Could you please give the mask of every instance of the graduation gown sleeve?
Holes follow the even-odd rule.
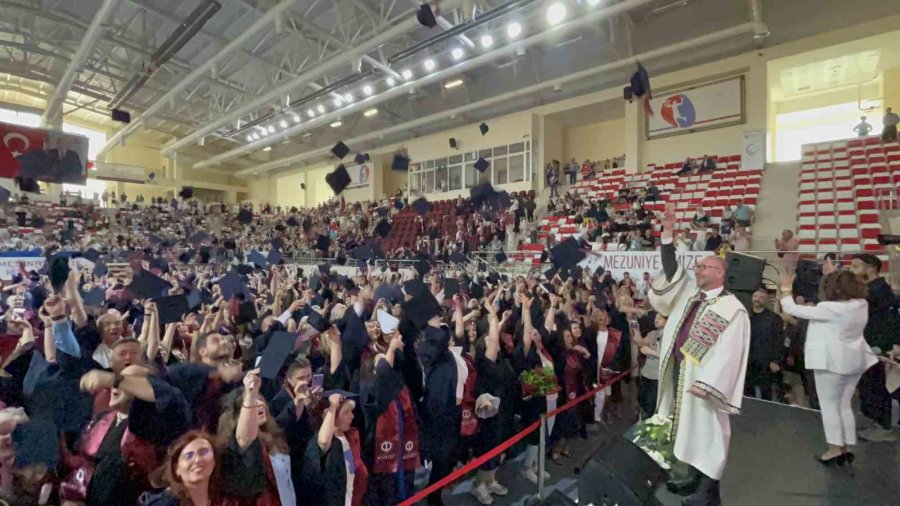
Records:
[[[156,402],[148,402],[138,399],[134,400],[129,413],[129,430],[138,437],[161,447],[166,447],[190,429],[191,415],[190,408],[182,393],[161,379],[153,377],[148,377],[156,398]]]

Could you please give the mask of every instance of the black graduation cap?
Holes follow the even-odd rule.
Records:
[[[277,237],[271,241],[271,245],[275,250],[279,250],[283,249],[284,245],[284,241],[281,238]]]
[[[500,275],[496,272],[491,272],[488,276],[488,282],[493,285],[495,285],[499,283],[500,279]]]
[[[420,6],[416,14],[417,19],[419,23],[426,27],[431,28],[435,27],[437,23],[436,18],[432,10],[431,6],[427,3],[420,4]]]
[[[209,234],[206,232],[201,230],[192,235],[191,239],[190,239],[192,243],[201,243],[209,239]]]
[[[362,164],[366,162],[370,159],[369,155],[366,153],[357,153],[354,158],[355,163],[358,164]]]
[[[200,292],[195,289],[188,291],[185,295],[189,310],[193,310],[201,306],[202,302],[202,298]]]
[[[98,307],[102,305],[104,298],[104,292],[100,287],[95,287],[87,292],[82,293],[82,299],[85,305],[90,306]]]
[[[7,189],[4,187],[0,187],[0,203],[4,203],[8,202],[11,196],[11,192]]]
[[[364,273],[367,272],[368,268],[368,264],[367,264],[366,260],[358,260],[357,263],[357,267],[360,271]]]
[[[164,325],[170,323],[179,322],[190,310],[188,300],[185,295],[174,295],[154,299],[158,312],[160,325]]]
[[[102,253],[93,248],[91,248],[84,252],[83,251],[82,257],[91,262],[95,264],[100,257]]]
[[[247,300],[240,303],[238,310],[238,314],[235,322],[239,324],[244,323],[252,323],[258,316],[256,309],[255,304],[252,300]]]
[[[414,279],[403,282],[403,289],[406,294],[415,297],[425,292],[429,292],[427,286],[422,282],[421,278],[414,278]]]
[[[250,266],[245,264],[238,264],[233,267],[233,270],[237,272],[240,275],[248,275],[252,273],[254,268]]]
[[[433,295],[427,289],[415,295],[412,299],[403,304],[403,314],[407,316],[416,328],[422,329],[432,317],[442,313],[442,309]]]
[[[277,250],[273,249],[274,250],[270,250],[266,258],[269,264],[276,265],[280,263],[283,259],[283,255]]]
[[[395,155],[392,161],[391,169],[395,171],[408,171],[409,165],[409,158],[401,154],[395,154]]]
[[[375,230],[376,233],[383,238],[387,237],[392,229],[391,225],[387,219],[382,220],[376,225]]]
[[[262,353],[258,366],[260,370],[260,376],[265,379],[274,380],[278,377],[280,371],[285,366],[285,362],[289,355],[293,352],[296,339],[298,335],[297,333],[279,331],[273,333],[269,341],[268,345]]]
[[[266,268],[269,263],[266,256],[262,255],[259,251],[253,250],[250,254],[248,260],[256,265],[260,268]]]
[[[318,271],[322,274],[328,275],[330,272],[331,268],[330,264],[326,263],[325,264],[321,264],[317,266]]]
[[[179,261],[183,263],[189,263],[192,258],[193,258],[195,254],[194,250],[190,249],[181,254],[179,257]]]
[[[102,276],[108,273],[108,268],[106,264],[102,262],[96,262],[93,271],[93,275],[98,276]]]
[[[449,257],[449,261],[453,263],[463,264],[468,262],[467,256],[461,252],[453,252]]]
[[[351,181],[351,179],[344,165],[340,164],[333,172],[326,175],[326,181],[333,191],[335,195],[339,194],[348,186]]]
[[[449,299],[451,297],[459,293],[460,291],[460,285],[459,280],[452,278],[444,278],[443,288],[445,297]]]
[[[237,216],[237,220],[241,223],[246,224],[250,224],[253,219],[253,214],[250,210],[242,208],[239,212]]]
[[[350,258],[357,260],[366,260],[371,258],[372,252],[370,247],[366,245],[360,245],[350,251]]]
[[[550,250],[553,264],[558,267],[565,267],[570,268],[574,266],[579,262],[585,258],[586,254],[578,248],[578,243],[573,238],[569,238]]]
[[[331,239],[325,235],[319,234],[316,241],[316,249],[318,250],[327,251],[329,246],[331,243]]]
[[[183,186],[179,193],[179,196],[186,200],[192,198],[194,189],[190,186]]]
[[[478,157],[480,158],[475,162],[474,166],[479,172],[483,173],[488,169],[490,165],[489,162],[482,157]]]
[[[487,132],[488,134],[489,129],[488,125],[486,123],[482,123],[479,125],[479,129],[482,135],[485,135]]]
[[[558,268],[554,266],[548,269],[543,273],[545,277],[547,280],[551,280],[557,273],[558,272]]]
[[[309,280],[309,285],[310,289],[314,290],[318,290],[318,289],[320,285],[320,279],[318,274],[314,274]]]
[[[227,300],[238,294],[246,294],[246,284],[237,271],[232,270],[227,273],[219,282],[223,298]]]
[[[324,318],[316,311],[312,311],[308,316],[307,323],[312,327],[321,332],[323,332],[329,328],[330,326],[329,322]]]
[[[558,275],[561,281],[565,282],[569,279],[570,275],[569,270],[564,268],[558,271]]]
[[[331,152],[339,159],[343,159],[351,150],[341,141],[339,141],[332,147]]]
[[[404,206],[402,199],[396,199],[394,202],[393,207],[397,210],[402,210]]]
[[[163,279],[145,270],[141,270],[133,279],[131,283],[126,287],[134,296],[144,299],[150,299],[162,296],[164,292],[172,288],[171,284]]]
[[[421,197],[414,202],[413,201],[412,208],[420,215],[424,215],[432,209],[432,205],[425,197]]]
[[[478,207],[489,200],[496,193],[489,181],[485,181],[470,189],[470,204],[474,207]]]
[[[59,256],[50,258],[49,274],[51,285],[57,292],[61,292],[61,287],[65,284],[68,278],[70,270],[67,257]]]
[[[480,283],[472,282],[470,285],[470,295],[474,298],[481,298],[485,296],[484,287]]]
[[[374,260],[381,259],[385,259],[385,254],[380,245],[376,243],[371,244],[372,252],[372,259]]]
[[[413,266],[420,276],[424,276],[426,274],[431,270],[431,266],[430,262],[426,259],[420,259],[414,263]]]
[[[165,259],[159,258],[154,258],[149,264],[150,268],[158,270],[161,272],[169,272],[169,267],[168,263]]]
[[[286,224],[289,226],[295,227],[300,225],[299,219],[298,221],[297,218],[293,216],[292,216],[287,219]]]
[[[496,262],[498,263],[502,263],[506,261],[508,257],[507,256],[504,251],[499,251],[494,257]]]
[[[32,177],[18,177],[17,180],[19,189],[24,192],[35,193],[40,193],[39,186],[36,179]]]

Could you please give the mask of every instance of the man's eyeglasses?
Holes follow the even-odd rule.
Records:
[[[696,264],[692,269],[692,270],[697,271],[701,271],[707,269],[717,269],[721,270],[721,267],[717,266],[711,266],[703,264]]]
[[[180,455],[180,459],[188,462],[192,462],[198,458],[205,458],[212,454],[213,448],[205,447],[195,451],[190,451],[184,452]]]

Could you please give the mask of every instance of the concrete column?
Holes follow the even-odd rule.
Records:
[[[624,135],[626,160],[625,167],[628,172],[638,172],[643,171],[644,165],[640,157],[644,131],[644,111],[641,99],[635,99],[630,103],[627,101],[623,101],[625,109]]]

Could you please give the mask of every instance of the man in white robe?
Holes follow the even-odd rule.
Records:
[[[734,295],[724,290],[726,264],[720,257],[712,256],[703,259],[695,266],[696,284],[689,278],[684,267],[678,264],[673,243],[675,223],[674,208],[667,207],[663,220],[661,253],[664,273],[652,282],[650,302],[658,312],[669,317],[662,335],[657,414],[673,418],[674,455],[691,467],[688,479],[669,482],[669,490],[687,496],[681,504],[691,506],[720,504],[719,482],[726,464],[731,431],[729,416],[740,412],[750,338],[750,325],[747,310]]]

